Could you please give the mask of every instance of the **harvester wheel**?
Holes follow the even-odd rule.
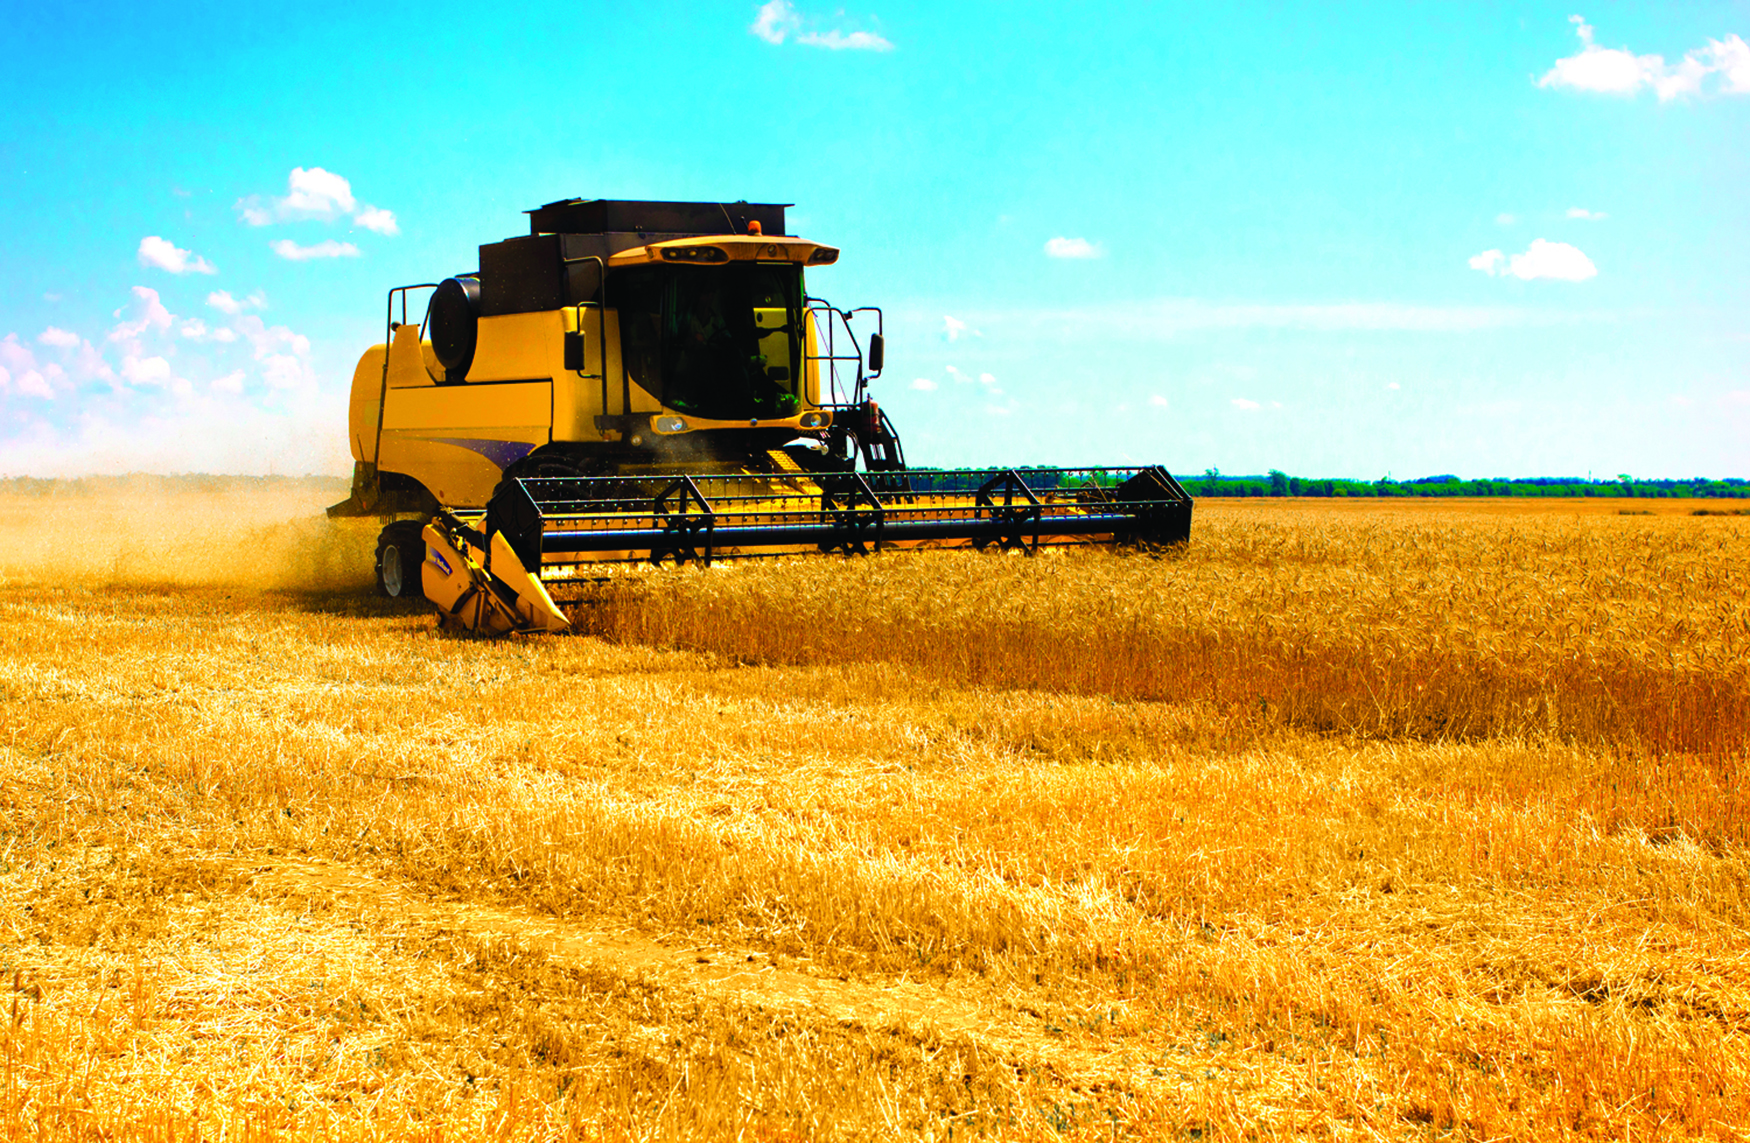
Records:
[[[414,521],[399,521],[387,525],[379,535],[376,552],[376,572],[379,591],[384,596],[399,599],[420,598],[423,594],[421,566],[424,561],[425,545],[422,536],[423,525]]]

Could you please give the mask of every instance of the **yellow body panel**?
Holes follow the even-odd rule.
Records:
[[[478,428],[531,430],[538,428],[542,444],[547,441],[552,420],[552,383],[546,380],[535,381],[461,384],[390,393],[384,420],[385,442],[391,433]]]
[[[484,507],[507,465],[547,442],[611,442],[620,440],[619,428],[599,429],[597,416],[684,416],[688,431],[742,428],[751,422],[708,420],[666,409],[657,396],[623,373],[618,313],[585,303],[553,310],[478,318],[475,353],[465,381],[449,384],[429,342],[421,342],[417,324],[396,325],[389,347],[377,344],[364,353],[355,369],[349,406],[349,435],[354,459],[418,482],[448,508]],[[793,416],[757,422],[763,427],[782,428],[819,430],[831,423],[831,413],[819,410],[820,386],[815,329],[812,314],[807,319],[804,362],[791,362],[787,340],[777,335],[762,339],[762,349],[777,363],[801,370],[800,407]],[[733,260],[775,257],[804,263],[819,246],[796,239],[760,239],[729,236],[711,240],[729,251]],[[582,370],[565,369],[566,334],[583,335]],[[776,328],[784,319],[780,312],[760,312],[756,319],[762,328]],[[659,261],[664,243],[638,249],[638,258]],[[633,436],[673,436],[648,424],[631,430]]]
[[[563,310],[479,317],[475,356],[466,383],[553,378],[563,371],[563,334],[565,326]]]
[[[765,356],[767,367],[780,367],[788,371],[793,367],[790,357],[791,338],[782,330],[788,320],[788,311],[782,308],[756,308],[753,313],[757,329],[774,331],[762,335],[759,341],[760,352]]]
[[[349,404],[349,437],[354,460],[374,463],[380,399],[385,390],[434,386],[443,373],[430,343],[419,341],[419,325],[405,324],[395,328],[392,352],[386,352],[384,345],[376,345],[366,351],[355,368]]]
[[[442,504],[459,507],[483,507],[499,481],[504,466],[551,439],[554,384],[545,380],[529,382],[462,384],[390,391],[384,417],[381,470],[407,474],[419,480]]]
[[[396,327],[388,356],[387,386],[391,389],[434,386],[445,374],[430,343],[420,341],[420,326],[405,324]]]
[[[552,439],[560,441],[600,441],[610,438],[597,429],[594,419],[602,410],[604,389],[602,380],[604,347],[607,351],[607,376],[619,377],[618,331],[617,314],[613,311],[602,312],[594,305],[579,305],[558,311],[563,333],[582,333],[584,340],[584,368],[580,371],[564,371],[562,343],[554,385]],[[616,391],[609,394],[610,401],[618,400]]]
[[[662,254],[665,249],[676,250],[692,247],[710,247],[722,252],[723,257],[711,264],[720,264],[724,261],[784,261],[802,264],[829,264],[837,260],[839,249],[795,237],[724,235],[677,239],[636,247],[613,254],[607,262],[610,268],[671,261]]]
[[[354,374],[349,405],[349,439],[355,461],[375,464],[375,453],[380,391],[383,380],[385,347],[379,344],[368,349],[361,357]]]

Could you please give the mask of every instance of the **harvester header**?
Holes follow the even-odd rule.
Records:
[[[894,424],[868,392],[884,366],[883,313],[876,307],[839,309],[808,291],[804,274],[836,263],[839,249],[785,233],[785,204],[656,202],[570,199],[529,210],[530,234],[480,246],[478,271],[391,290],[384,343],[367,350],[355,371],[349,421],[355,468],[353,495],[330,514],[389,517],[378,543],[378,584],[391,597],[423,591],[455,624],[487,632],[557,630],[567,623],[549,588],[587,565],[626,560],[701,562],[774,554],[959,546],[1033,549],[1060,543],[1183,542],[1189,535],[1191,499],[1163,468],[931,470],[909,468]],[[426,293],[424,320],[410,323],[409,294]]]

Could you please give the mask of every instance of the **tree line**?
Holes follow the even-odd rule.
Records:
[[[1717,498],[1750,499],[1750,481],[1740,478],[1644,479],[1621,474],[1610,480],[1570,477],[1499,478],[1467,480],[1448,474],[1397,482],[1388,476],[1375,481],[1334,478],[1304,478],[1273,469],[1263,475],[1229,476],[1210,468],[1200,477],[1181,478],[1181,482],[1193,496],[1230,497],[1492,497]]]

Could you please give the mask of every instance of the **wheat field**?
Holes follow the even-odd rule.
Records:
[[[1163,552],[918,553],[621,573],[582,592],[579,635],[484,642],[438,632],[429,614],[369,594],[370,529],[320,521],[327,484],[132,481],[0,489],[0,962],[8,989],[0,1118],[8,1139],[710,1139],[1743,1138],[1750,1135],[1750,824],[1750,518],[1694,515],[1694,502],[1200,502],[1189,547]]]

